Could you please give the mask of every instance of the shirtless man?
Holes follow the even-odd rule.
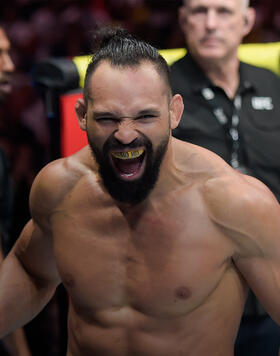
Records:
[[[214,153],[194,145],[171,138],[171,130],[179,123],[183,108],[181,95],[171,95],[167,64],[153,47],[120,30],[105,35],[87,70],[83,100],[77,102],[76,109],[81,129],[87,132],[89,145],[72,156],[55,161],[44,168],[35,180],[31,191],[30,206],[33,218],[24,229],[16,245],[2,265],[0,272],[0,336],[24,324],[36,315],[50,299],[59,283],[63,282],[69,294],[68,356],[106,355],[115,356],[174,356],[178,355],[199,356],[232,356],[234,343],[246,296],[248,282],[275,320],[280,323],[280,207],[272,193],[259,181],[236,172]]]

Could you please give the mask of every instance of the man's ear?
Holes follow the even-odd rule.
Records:
[[[80,128],[84,131],[86,131],[86,107],[84,99],[80,98],[76,100],[75,107],[76,116],[77,116]]]
[[[181,95],[177,94],[173,96],[170,103],[170,121],[171,129],[175,129],[178,126],[182,116],[184,108],[184,105],[183,100]]]
[[[244,29],[243,36],[245,36],[250,33],[255,23],[256,15],[255,9],[251,7],[249,7],[246,11],[246,13],[244,17]]]

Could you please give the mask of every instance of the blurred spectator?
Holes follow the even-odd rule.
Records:
[[[11,180],[8,161],[4,151],[0,149],[0,231],[0,263],[2,262],[4,253],[5,251],[7,254],[7,246],[10,239],[9,232],[9,224],[12,217],[12,199],[13,193],[11,184]],[[2,106],[11,92],[11,80],[15,67],[10,55],[10,44],[3,27],[0,26],[0,105]],[[22,356],[31,356],[23,329],[19,329],[4,338],[0,344],[0,351],[1,355]],[[6,118],[2,116],[0,118],[2,123]]]

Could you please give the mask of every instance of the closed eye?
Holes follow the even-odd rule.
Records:
[[[108,117],[102,117],[104,118],[100,117],[102,118],[98,118],[94,120],[100,125],[106,126],[110,126],[118,124],[119,120],[114,118]]]
[[[158,117],[160,117],[161,114],[159,110],[153,109],[146,109],[141,111],[136,115],[135,119],[138,120],[143,120],[148,121]]]
[[[225,14],[225,15],[230,14],[232,13],[231,9],[224,7],[222,7],[218,9],[218,13],[222,15]]]
[[[144,114],[137,116],[135,119],[137,122],[145,124],[153,123],[156,118],[158,118],[158,115],[152,114]]]
[[[156,115],[150,114],[144,114],[146,115],[142,115],[138,117],[136,118],[138,119],[150,119],[156,117]]]

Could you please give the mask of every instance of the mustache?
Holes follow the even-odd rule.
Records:
[[[201,42],[208,41],[206,40],[212,39],[220,42],[224,41],[222,40],[224,39],[219,36],[211,34],[206,34],[201,40]]]
[[[120,142],[113,137],[109,137],[105,143],[103,148],[104,152],[107,152],[111,150],[116,150],[132,149],[140,147],[146,147],[150,148],[151,147],[151,143],[149,139],[142,134],[142,137],[139,137],[135,139],[135,140],[128,144],[124,144]]]

